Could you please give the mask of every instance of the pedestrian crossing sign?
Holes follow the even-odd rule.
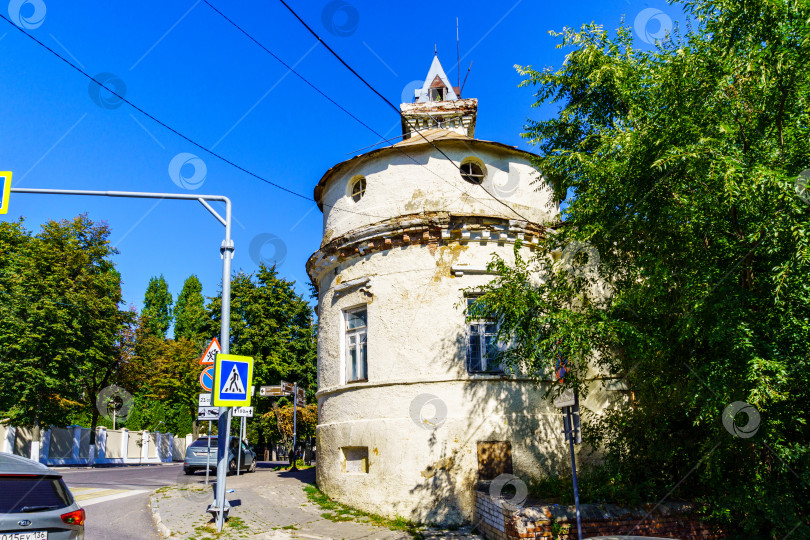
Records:
[[[224,354],[217,354],[216,358],[212,402],[213,406],[250,406],[251,399],[250,390],[252,385],[253,363],[253,357]]]

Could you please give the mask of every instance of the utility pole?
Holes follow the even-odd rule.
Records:
[[[296,454],[297,434],[297,403],[298,399],[297,394],[297,383],[295,383],[293,387],[294,414],[293,418],[294,422],[293,431],[293,458],[291,470],[297,470],[297,458]]]
[[[226,513],[230,506],[225,499],[227,466],[230,433],[231,407],[220,407],[218,425],[218,453],[217,476],[215,491],[216,495],[214,507],[210,509],[216,517],[217,532],[222,530]],[[227,221],[226,230],[226,237],[223,241],[220,250],[223,261],[223,270],[220,343],[222,354],[229,354],[230,295],[231,262],[234,250],[234,245],[230,235],[231,231],[231,208],[229,203],[226,208]]]
[[[197,200],[225,227],[225,237],[220,246],[220,252],[223,263],[222,270],[221,343],[222,353],[226,355],[229,351],[230,294],[231,262],[234,250],[234,244],[231,238],[231,226],[232,206],[229,197],[214,195],[199,195],[167,193],[114,191],[51,189],[13,188],[9,189],[13,193],[117,197],[122,198],[170,199],[183,200]],[[209,510],[216,516],[217,530],[221,532],[224,522],[224,517],[229,507],[225,498],[225,487],[230,427],[230,407],[219,407],[219,418],[217,480],[215,487],[215,503]],[[219,201],[225,203],[225,215],[224,219],[207,201]]]

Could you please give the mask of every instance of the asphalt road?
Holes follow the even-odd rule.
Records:
[[[157,488],[176,483],[183,477],[182,463],[165,465],[114,467],[93,469],[81,468],[59,470],[74,496],[86,511],[85,536],[88,540],[103,540],[156,539],[160,538],[151,516],[149,505],[149,496]]]

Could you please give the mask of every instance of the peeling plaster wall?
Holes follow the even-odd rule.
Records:
[[[531,380],[467,373],[465,365],[466,345],[465,299],[463,289],[479,287],[493,279],[491,275],[471,273],[455,276],[453,266],[484,267],[494,253],[513,261],[513,241],[473,241],[442,236],[441,240],[388,247],[333,260],[329,265],[307,267],[320,292],[318,351],[318,485],[328,496],[352,506],[392,518],[400,516],[424,522],[455,524],[471,520],[473,506],[473,488],[478,476],[477,445],[478,441],[510,441],[514,474],[526,480],[566,467],[567,452],[562,436],[562,415],[542,396],[544,388]],[[408,149],[409,153],[448,180],[443,181],[404,157],[363,163],[331,180],[325,195],[324,244],[375,223],[406,214],[441,211],[469,215],[495,216],[515,220],[516,216],[472,184],[462,181],[455,167],[433,154],[434,149]],[[537,174],[523,154],[493,151],[475,154],[489,169],[483,187],[504,186],[517,177],[518,185],[509,185],[512,194],[500,196],[536,223],[547,223],[556,212],[548,187],[540,190],[530,182]],[[368,382],[346,383],[344,309],[367,305]],[[368,447],[368,472],[346,472],[343,447]],[[359,173],[367,178],[367,194],[356,204],[347,195],[349,181]],[[472,155],[466,148],[445,149],[456,161]],[[374,217],[341,212],[342,207],[378,215]],[[355,281],[359,284],[337,294],[335,287]],[[438,415],[435,427],[423,421]],[[524,245],[526,257],[532,248]]]
[[[465,366],[464,288],[481,286],[492,278],[486,275],[451,276],[450,265],[485,264],[493,251],[511,260],[513,245],[466,246],[455,242],[443,247],[413,246],[373,254],[341,265],[338,275],[324,278],[319,329],[319,371],[318,484],[330,496],[347,504],[390,517],[403,516],[421,521],[459,523],[471,517],[472,492],[478,468],[476,449],[477,441],[511,441],[515,474],[526,479],[565,465],[565,447],[561,434],[561,416],[542,395],[542,390],[529,380],[511,380],[489,375],[468,375]],[[368,383],[346,383],[343,355],[343,310],[367,304],[368,322]],[[369,448],[369,473],[344,473],[340,447],[365,446]],[[334,284],[373,275],[371,286],[335,296]],[[432,418],[446,408],[446,419],[437,418],[435,430],[419,418]],[[423,407],[414,399],[427,393]]]
[[[435,149],[426,145],[402,147],[402,152],[389,153],[361,160],[341,175],[331,179],[325,187],[322,199],[324,206],[324,238],[335,238],[355,229],[398,216],[420,212],[443,212],[476,214],[518,219],[522,219],[487,194],[485,190],[512,206],[521,214],[535,223],[548,223],[557,212],[557,205],[552,203],[551,189],[538,181],[540,175],[524,153],[485,146],[475,141],[445,141],[439,146],[455,163],[450,163]],[[467,157],[475,157],[483,161],[487,169],[487,175],[480,186],[462,180],[457,167]],[[350,195],[351,180],[358,175],[364,176],[367,182],[366,195],[358,202],[354,202]]]

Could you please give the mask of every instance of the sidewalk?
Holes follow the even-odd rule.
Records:
[[[315,468],[294,472],[259,469],[254,473],[228,477],[227,488],[235,491],[226,496],[232,503],[242,503],[230,509],[229,520],[221,535],[217,535],[209,514],[204,511],[212,498],[212,488],[204,485],[204,475],[198,473],[187,478],[189,482],[159,489],[152,498],[152,508],[155,519],[164,536],[170,531],[172,538],[196,539],[203,538],[218,539],[235,538],[288,539],[411,539],[412,535],[404,531],[396,531],[365,522],[351,521],[332,521],[338,518],[332,513],[309,501],[303,487],[315,481]],[[455,531],[421,530],[420,538],[437,538],[478,539],[477,535],[465,534],[463,530]]]

